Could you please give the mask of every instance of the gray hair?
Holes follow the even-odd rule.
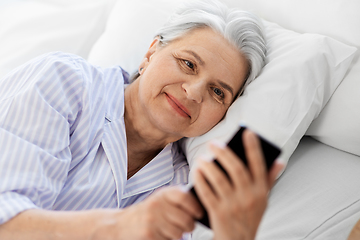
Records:
[[[265,64],[266,50],[266,43],[261,20],[255,15],[249,12],[236,9],[231,9],[219,1],[215,0],[200,0],[190,2],[185,4],[174,13],[162,28],[157,31],[156,36],[160,38],[160,43],[164,45],[168,44],[192,30],[198,28],[209,27],[222,35],[239,50],[249,63],[249,71],[244,84],[239,93],[240,96],[245,87],[258,76],[262,68]]]

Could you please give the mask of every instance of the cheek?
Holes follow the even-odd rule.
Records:
[[[159,59],[154,59],[154,60],[148,67],[145,71],[143,76],[145,83],[146,87],[152,89],[152,88],[161,87],[171,84],[178,81],[177,77],[175,76],[180,76],[180,73],[176,62],[170,58]]]
[[[227,108],[219,107],[208,107],[202,109],[201,118],[202,125],[208,129],[209,130],[213,127],[221,120],[222,120],[226,112]]]
[[[212,114],[211,120],[213,124],[214,125],[215,125],[220,121],[223,119],[225,112],[226,111],[219,111],[217,112]]]

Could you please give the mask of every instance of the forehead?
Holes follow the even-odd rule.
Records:
[[[183,36],[174,41],[168,45],[171,51],[178,53],[192,56],[201,66],[208,73],[221,80],[229,83],[233,86],[235,90],[239,90],[243,83],[247,75],[248,67],[248,62],[238,49],[220,34],[208,27],[196,29],[190,31]]]

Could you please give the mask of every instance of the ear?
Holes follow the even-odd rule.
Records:
[[[146,69],[146,67],[150,61],[152,56],[156,51],[158,49],[159,39],[157,36],[152,42],[148,50],[144,56],[144,57],[141,62],[139,66],[139,73],[141,76],[142,72]]]

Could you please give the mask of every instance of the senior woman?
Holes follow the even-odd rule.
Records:
[[[156,35],[141,63],[135,80],[130,85],[123,85],[128,81],[127,74],[119,67],[103,69],[91,65],[79,57],[70,54],[54,53],[41,56],[12,71],[0,83],[0,239],[175,239],[193,230],[195,219],[200,218],[202,213],[198,203],[189,193],[171,185],[186,184],[189,170],[186,160],[175,142],[184,137],[198,136],[208,131],[222,119],[229,107],[246,85],[258,75],[264,63],[265,45],[258,18],[248,13],[228,9],[217,1],[201,1],[186,6],[178,11]],[[245,136],[245,144],[250,160],[250,169],[246,170],[237,157],[227,148],[213,146],[213,151],[225,168],[229,170],[230,181],[210,162],[202,162],[196,175],[196,188],[210,216],[211,224],[217,239],[253,239],[266,204],[266,195],[280,167],[274,167],[269,175],[265,173],[257,139],[249,131]],[[250,205],[257,209],[246,208]]]

